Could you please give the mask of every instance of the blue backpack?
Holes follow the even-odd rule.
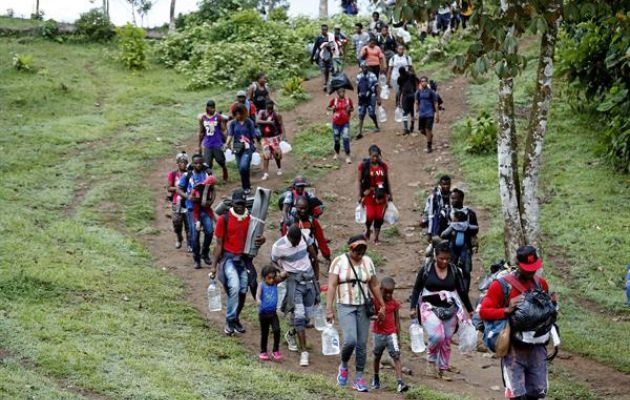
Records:
[[[497,341],[501,333],[509,322],[509,318],[487,321],[483,321],[484,328],[483,337],[483,341],[487,348],[492,352],[496,352],[496,347]],[[504,304],[509,303],[509,296],[511,289],[511,285],[501,277],[497,279],[501,286],[504,298]]]

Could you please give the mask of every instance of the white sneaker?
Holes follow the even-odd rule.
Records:
[[[309,366],[309,353],[305,351],[301,353],[299,365],[305,367],[305,366]]]
[[[289,351],[297,352],[298,348],[296,338],[296,334],[290,330],[285,334],[285,339],[286,339]]]
[[[269,176],[268,173],[264,173],[262,177],[262,179],[263,181],[268,179]]]
[[[337,160],[338,158],[338,154],[335,153],[333,157],[333,160]]]
[[[348,156],[347,156],[345,161],[346,161],[347,164],[351,164],[352,162],[350,157]]]
[[[282,175],[282,170],[280,169],[277,170],[277,175],[280,176]]]

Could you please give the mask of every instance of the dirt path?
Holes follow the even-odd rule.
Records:
[[[400,236],[383,240],[383,244],[375,249],[386,261],[378,271],[379,275],[391,275],[401,287],[409,287],[413,284],[425,244],[420,242],[419,213],[425,195],[416,195],[421,191],[428,191],[433,187],[437,174],[448,173],[453,177],[453,187],[459,187],[466,191],[466,187],[449,152],[450,125],[468,112],[463,93],[466,83],[462,77],[440,85],[447,110],[441,114],[441,123],[435,125],[434,154],[424,154],[425,137],[403,137],[395,135],[402,128],[393,121],[393,100],[386,102],[389,119],[379,134],[370,133],[361,141],[352,141],[353,165],[340,164],[340,168],[324,176],[316,183],[318,194],[325,198],[334,198],[321,220],[333,250],[340,248],[351,234],[362,232],[362,227],[354,223],[354,210],[356,198],[356,163],[366,156],[368,146],[374,143],[381,147],[385,161],[390,165],[391,182],[396,204],[401,213]],[[174,250],[174,241],[167,207],[163,201],[165,176],[174,163],[170,159],[159,161],[151,178],[151,183],[156,192],[157,223],[160,233],[147,239],[157,267],[172,271],[184,281],[190,301],[207,316],[215,329],[222,330],[224,313],[207,313],[205,296],[208,269],[193,270],[191,258],[183,251]],[[453,382],[444,382],[429,378],[424,372],[424,355],[414,355],[403,342],[403,364],[413,370],[413,376],[405,378],[411,385],[420,383],[437,390],[487,400],[503,398],[498,361],[485,352],[465,356],[459,355],[455,345],[452,354],[452,363],[463,372],[453,376]],[[617,399],[626,398],[627,376],[592,361],[577,357],[556,361],[600,393]],[[312,94],[312,100],[299,106],[292,113],[283,113],[289,139],[297,132],[299,126],[329,120],[324,108],[329,96],[322,92],[320,79],[305,82],[305,89]],[[311,366],[303,370],[320,373],[333,381],[339,358],[322,356],[320,351],[319,332],[309,329],[307,336],[313,348],[311,352]],[[248,333],[236,339],[252,350],[252,361],[257,361],[259,338],[257,321],[245,321]],[[283,169],[286,175],[278,178],[274,173],[262,186],[277,189],[285,187],[295,161],[288,156]],[[393,372],[389,369],[381,374],[388,379],[387,388],[359,397],[364,398],[398,398],[393,389]],[[267,240],[255,262],[258,267],[269,260],[271,245],[280,235],[277,231],[267,230]],[[283,352],[287,358],[280,366],[294,370],[298,368],[298,355],[287,351],[284,345]],[[219,188],[219,195],[226,196],[239,184],[236,176],[228,186]],[[273,206],[268,222],[276,224],[281,218]],[[401,301],[409,296],[410,289],[397,290],[396,297]],[[408,328],[408,307],[406,302],[402,316],[404,329]],[[252,185],[262,185],[259,171],[253,171]],[[477,210],[481,226],[488,226],[484,210]],[[476,258],[473,282],[479,277],[480,261]],[[371,372],[371,355],[366,372]]]

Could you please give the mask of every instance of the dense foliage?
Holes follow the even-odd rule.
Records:
[[[120,52],[119,58],[128,69],[144,69],[146,66],[146,51],[145,32],[143,29],[128,23],[123,28],[118,28],[116,32],[118,37],[118,45]]]
[[[93,9],[85,13],[81,14],[80,18],[75,21],[76,30],[77,34],[84,36],[87,40],[94,41],[107,41],[112,39],[115,34],[115,28],[107,16],[100,9]]]
[[[464,122],[463,129],[465,145],[464,148],[468,153],[477,154],[488,154],[496,151],[497,129],[497,124],[494,118],[492,118],[488,112],[483,111],[474,119],[467,117]]]
[[[313,40],[319,31],[319,21],[302,18],[287,20],[276,18],[265,21],[255,9],[248,9],[229,14],[212,22],[191,25],[167,37],[158,47],[159,60],[164,64],[188,75],[190,88],[203,88],[217,85],[231,87],[242,86],[250,82],[258,72],[266,72],[268,79],[272,82],[283,81],[295,76],[302,76],[305,69],[309,67],[309,58],[307,52],[307,44]],[[342,24],[346,32],[350,32],[353,20],[347,17],[339,17],[335,21]]]
[[[611,14],[572,23],[568,23],[560,43],[558,59],[561,71],[572,83],[570,89],[572,96],[573,106],[581,111],[589,111],[596,114],[597,118],[606,121],[607,127],[603,133],[606,157],[615,167],[624,172],[630,172],[630,100],[630,11],[621,12]]]

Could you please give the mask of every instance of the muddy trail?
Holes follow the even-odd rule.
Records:
[[[390,179],[395,203],[401,213],[401,223],[385,237],[379,246],[370,245],[370,250],[377,252],[385,260],[377,270],[379,277],[391,275],[400,287],[394,295],[403,303],[401,318],[402,330],[406,331],[409,324],[407,299],[423,257],[425,243],[419,226],[420,214],[426,195],[435,184],[436,174],[449,173],[453,179],[453,186],[467,191],[466,183],[450,153],[450,126],[468,112],[464,94],[467,83],[464,78],[457,78],[439,85],[446,109],[441,115],[441,122],[434,127],[434,153],[424,154],[426,141],[423,135],[400,137],[402,126],[394,121],[394,99],[384,102],[388,117],[379,134],[368,132],[363,139],[351,142],[353,164],[347,165],[342,161],[314,183],[319,197],[326,199],[327,209],[320,220],[334,253],[343,246],[349,236],[362,231],[362,226],[355,224],[354,217],[357,195],[357,168],[371,144],[377,144],[383,150],[383,157],[390,167]],[[213,313],[207,312],[206,291],[209,271],[207,266],[200,270],[194,270],[191,257],[183,250],[175,250],[169,207],[164,201],[166,175],[175,163],[170,158],[158,161],[149,181],[155,191],[158,234],[147,239],[156,267],[170,271],[182,279],[187,290],[189,301],[208,318],[211,329],[222,331],[225,311]],[[451,363],[460,370],[449,382],[433,379],[425,372],[425,354],[415,354],[410,351],[407,335],[403,332],[402,353],[403,365],[412,369],[414,375],[404,378],[409,385],[421,384],[436,390],[484,400],[504,399],[499,362],[488,353],[478,352],[461,356],[454,343]],[[586,383],[597,393],[608,398],[630,399],[626,393],[628,376],[590,360],[565,353],[555,361],[580,382]],[[320,78],[303,83],[313,99],[283,114],[289,142],[300,129],[314,123],[329,122],[330,118],[326,113],[326,105],[330,97],[323,92]],[[306,335],[311,348],[309,367],[298,367],[299,354],[288,351],[283,339],[281,347],[285,360],[281,363],[266,363],[270,367],[320,373],[334,383],[339,358],[321,355],[320,332],[310,328]],[[275,176],[275,166],[270,167],[270,179],[262,182],[260,169],[252,168],[252,187],[263,186],[277,191],[286,188],[296,162],[290,152],[283,162],[284,176]],[[254,262],[258,270],[270,259],[271,244],[280,237],[277,227],[281,217],[276,206],[271,204],[265,243]],[[251,350],[252,362],[258,362],[259,340],[258,320],[244,316],[243,321],[248,333],[233,338]],[[362,398],[397,398],[393,369],[381,370],[382,389],[356,395]],[[229,184],[218,187],[218,197],[228,196],[240,183],[238,176],[231,176]],[[481,274],[481,260],[475,257],[471,298],[474,303],[477,297],[476,283]],[[481,228],[488,225],[486,211],[469,204],[477,211]],[[371,338],[368,344],[368,362],[365,376],[371,378]],[[191,138],[190,142],[177,148],[191,150],[196,148],[196,138]],[[330,155],[321,162],[332,165],[332,134]],[[322,272],[328,271],[325,261],[321,268]],[[248,295],[248,304],[252,307],[253,299]],[[348,92],[355,102],[356,93]],[[320,282],[326,284],[326,278],[322,275]]]

